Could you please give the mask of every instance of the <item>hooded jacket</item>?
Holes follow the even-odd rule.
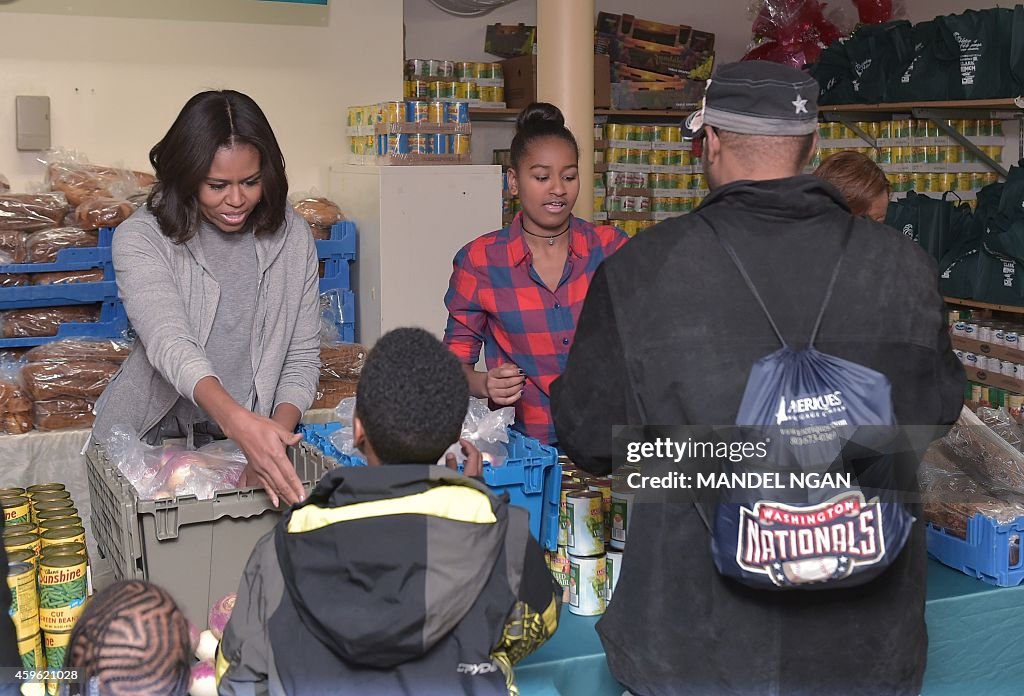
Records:
[[[557,626],[560,592],[529,529],[526,511],[506,504],[477,481],[431,464],[336,468],[323,479],[306,502],[287,511],[274,531],[260,540],[250,557],[218,655],[219,693],[223,696],[346,694],[365,696],[414,694],[418,696],[496,696],[517,693],[511,667],[550,637]]]
[[[767,319],[707,222],[732,244],[788,344],[803,348],[809,339],[851,217],[839,191],[815,176],[802,176],[771,181],[733,183],[714,191],[694,213],[667,221],[634,238],[600,268],[590,288],[564,375],[552,387],[553,412],[560,443],[579,467],[602,474],[612,467],[612,425],[640,423],[641,408],[650,425],[724,426],[734,424],[752,365],[781,347]],[[753,589],[719,576],[712,559],[709,536],[690,497],[682,496],[668,503],[638,505],[629,524],[623,570],[608,611],[597,625],[614,675],[635,694],[768,695],[918,696],[928,647],[924,616],[926,565],[924,530],[920,513],[902,552],[879,578],[852,589],[770,591]],[[965,373],[951,349],[934,261],[919,247],[894,230],[866,219],[856,219],[838,278],[815,345],[821,351],[874,369],[889,378],[896,419],[903,426],[925,426],[937,436],[959,416]],[[916,490],[917,451],[899,453],[900,490]]]

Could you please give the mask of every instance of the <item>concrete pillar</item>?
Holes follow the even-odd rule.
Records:
[[[538,50],[537,88],[538,100],[552,103],[559,107],[565,116],[567,125],[574,135],[579,145],[580,193],[573,213],[578,217],[589,220],[593,218],[594,116],[594,48],[595,0],[537,0]]]

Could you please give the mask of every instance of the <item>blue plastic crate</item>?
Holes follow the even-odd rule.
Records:
[[[321,287],[320,293],[336,292],[341,297],[341,313],[340,322],[336,317],[334,323],[340,341],[350,343],[355,342],[355,294],[351,291],[346,289],[326,288]],[[329,320],[330,315],[326,313],[323,318],[325,321]]]
[[[508,493],[510,504],[525,508],[529,512],[531,532],[543,547],[551,551],[557,550],[559,508],[562,476],[556,450],[509,428],[508,460],[500,467],[484,466],[483,479],[490,489],[498,494]],[[300,431],[308,443],[337,460],[340,466],[363,466],[367,463],[360,457],[353,457],[340,453],[330,441],[330,435],[340,428],[340,423],[332,423],[300,426]]]
[[[330,240],[318,240],[316,244],[318,257],[324,264],[324,275],[320,282],[320,291],[324,292],[330,289],[351,290],[350,264],[355,261],[357,250],[357,233],[355,224],[348,221],[343,221],[332,226]]]
[[[941,562],[966,574],[996,586],[1009,587],[1020,585],[1024,579],[1024,557],[1021,552],[1021,544],[1024,537],[1024,516],[1008,524],[1000,524],[996,521],[980,514],[976,514],[968,520],[966,540],[929,524],[927,528],[927,545],[929,554]]]
[[[100,318],[99,322],[75,322],[62,324],[59,328],[57,335],[48,337],[0,338],[0,349],[13,348],[32,347],[68,338],[120,338],[128,331],[128,322],[126,313],[120,300],[115,299],[104,302],[101,308]]]

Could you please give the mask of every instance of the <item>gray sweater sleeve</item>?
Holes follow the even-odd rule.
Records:
[[[314,240],[307,223],[296,214],[289,217],[290,233],[306,242],[305,282],[301,301],[293,335],[290,340],[275,395],[274,408],[283,403],[291,404],[304,413],[313,403],[319,379],[320,365],[320,339],[319,264]]]
[[[184,301],[173,278],[174,271],[168,243],[159,231],[142,220],[134,219],[121,224],[113,237],[112,255],[118,289],[130,321],[145,348],[150,364],[183,396],[192,400],[196,384],[206,376],[216,376],[186,312]]]

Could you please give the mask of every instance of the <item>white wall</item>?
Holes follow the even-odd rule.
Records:
[[[124,165],[148,170],[148,150],[161,138],[187,99],[199,90],[230,87],[250,94],[267,114],[283,149],[292,190],[327,187],[327,166],[344,159],[346,106],[395,98],[402,92],[402,0],[376,0],[359,4],[357,19],[346,2],[331,2],[329,24],[325,27],[47,15],[6,12],[0,3],[0,173],[7,175],[16,191],[41,180],[43,170],[34,153],[19,153],[15,146],[15,94],[50,96],[53,145],[81,150],[95,163]]]

